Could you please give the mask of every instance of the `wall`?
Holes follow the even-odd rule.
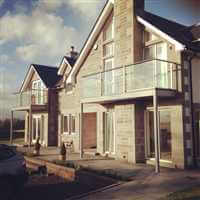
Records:
[[[200,103],[200,77],[199,79],[200,73],[200,59],[198,58],[194,58],[192,61],[192,78],[193,94],[193,102],[196,103]]]
[[[58,144],[58,108],[59,110],[58,101],[58,95],[56,90],[52,89],[48,89],[48,115],[49,113],[48,120],[48,146],[57,146]]]
[[[134,137],[135,131],[134,114],[135,110],[135,106],[131,104],[127,105],[116,105],[114,109],[115,113],[115,124],[116,144],[115,148],[116,152],[116,156],[115,154],[116,159],[120,159],[129,161],[130,162],[135,162],[134,142],[135,138]]]

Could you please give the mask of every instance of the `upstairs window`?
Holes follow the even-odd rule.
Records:
[[[113,39],[114,37],[114,27],[113,18],[112,20],[108,26],[106,28],[104,32],[104,41],[108,41]]]
[[[109,43],[104,45],[103,52],[104,57],[109,57],[114,56],[114,46],[113,42],[111,42]]]
[[[167,59],[167,47],[166,43],[162,43],[164,42],[160,43],[159,43],[144,47],[144,60],[154,59],[158,59],[165,60]]]

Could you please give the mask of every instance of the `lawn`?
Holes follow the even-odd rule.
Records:
[[[200,186],[195,186],[197,187],[193,187],[189,189],[179,192],[176,192],[169,195],[165,198],[161,199],[162,200],[200,200]]]

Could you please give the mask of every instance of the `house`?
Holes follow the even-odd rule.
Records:
[[[54,67],[46,66],[35,64],[31,64],[25,78],[19,91],[17,95],[17,101],[15,106],[11,111],[13,117],[13,112],[20,111],[25,112],[25,143],[31,144],[35,143],[37,138],[40,137],[40,143],[44,146],[48,146],[57,145],[57,130],[57,92],[55,89],[55,84],[61,80],[62,76],[58,75],[57,76],[58,68]]]
[[[100,154],[134,163],[142,162],[149,163],[155,163],[159,171],[159,165],[180,168],[192,167],[199,156],[199,109],[200,97],[198,88],[200,87],[198,79],[200,63],[198,55],[200,51],[199,33],[200,27],[196,25],[188,27],[144,11],[144,0],[116,0],[107,2],[96,22],[82,49],[78,58],[67,78],[66,89],[59,92],[59,134],[62,141],[73,141],[75,152],[85,153],[94,151]]]
[[[55,134],[48,132],[59,146],[62,142],[70,142],[75,152],[80,152],[81,157],[86,153],[96,153],[133,163],[147,163],[156,165],[156,170],[159,171],[159,165],[168,167],[183,168],[193,167],[197,163],[200,156],[199,141],[200,95],[199,91],[200,83],[198,77],[200,73],[200,25],[198,24],[188,27],[155,15],[144,10],[144,0],[108,0],[99,16],[80,53],[71,54],[72,60],[67,57],[64,57],[54,78],[59,79],[54,86],[55,87],[57,104],[50,105],[54,110],[56,106],[57,120],[57,127],[52,128]]]

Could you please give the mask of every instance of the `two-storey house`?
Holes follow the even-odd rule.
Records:
[[[144,0],[109,0],[106,4],[96,22],[82,49],[78,58],[67,77],[65,89],[61,90],[58,95],[59,115],[58,120],[60,141],[72,141],[76,152],[84,153],[93,152],[134,163],[140,162],[151,163],[157,163],[157,171],[159,162],[164,166],[183,168],[193,166],[199,155],[199,132],[198,128],[199,118],[199,105],[200,101],[199,88],[200,84],[198,80],[200,64],[199,54],[200,50],[199,39],[200,38],[198,25],[188,27],[144,11]]]
[[[45,105],[36,105],[31,102],[41,102],[41,94],[32,92],[37,98],[29,98],[29,107],[22,107],[17,110],[27,110],[27,120],[28,131],[26,135],[29,139],[39,135],[38,131],[41,123],[46,127],[44,136],[53,142],[44,141],[46,145],[59,145],[63,142],[71,142],[74,152],[80,152],[81,157],[86,153],[96,153],[133,163],[141,162],[145,163],[156,164],[158,172],[160,165],[179,168],[184,168],[194,166],[200,155],[199,143],[200,139],[199,131],[200,107],[199,77],[200,71],[200,25],[196,24],[190,27],[182,25],[155,15],[145,11],[144,6],[144,0],[108,0],[99,16],[86,41],[79,55],[72,49],[70,58],[64,57],[59,67],[52,76],[53,84],[49,85],[45,82],[45,78],[39,73],[36,65],[32,65],[20,91],[20,97],[26,89],[37,90],[39,86],[33,81],[42,80],[41,88],[54,92],[54,103]],[[42,123],[38,118],[44,120],[46,114],[46,122]],[[42,111],[42,116],[36,113]],[[44,74],[49,74],[48,69]]]

